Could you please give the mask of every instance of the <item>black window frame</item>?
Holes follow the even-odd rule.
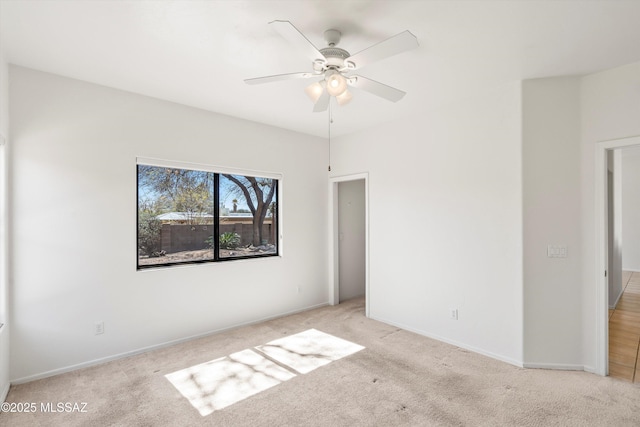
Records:
[[[282,176],[274,174],[250,172],[241,170],[224,170],[199,165],[195,166],[172,162],[162,163],[139,161],[136,164],[136,267],[137,271],[152,269],[199,264],[205,264],[221,262],[229,262],[237,260],[248,260],[268,258],[281,256],[280,213],[280,193]],[[139,239],[140,235],[140,187],[139,174],[140,166],[189,170],[213,174],[213,224],[212,231],[213,259],[204,259],[140,265]],[[275,252],[258,253],[247,255],[220,256],[220,225],[221,221],[220,202],[220,175],[229,175],[267,179],[273,180],[274,190],[272,201],[271,225],[274,229],[274,239]]]

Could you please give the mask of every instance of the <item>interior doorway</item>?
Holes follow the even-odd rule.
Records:
[[[338,304],[342,301],[360,296],[365,296],[365,316],[369,316],[370,297],[369,288],[368,205],[368,174],[363,173],[330,178],[329,193],[330,233],[329,252],[329,300],[332,305]]]
[[[610,310],[615,308],[616,304],[622,293],[622,148],[607,150],[607,212],[608,254],[607,258],[608,264],[608,272],[607,276],[608,288],[608,307]]]
[[[338,269],[339,285],[339,302],[359,297],[364,297],[366,289],[365,284],[365,206],[364,179],[349,181],[338,182],[338,251],[339,265]]]
[[[608,240],[609,244],[608,265],[608,286],[609,310],[608,335],[609,342],[608,351],[608,376],[632,382],[640,383],[640,370],[638,370],[638,344],[640,340],[640,257],[640,169],[640,147],[632,146],[608,150]]]
[[[620,215],[616,211],[616,205],[619,213],[621,206],[621,195],[615,193],[616,183],[621,178],[615,174],[615,165],[621,157],[622,148],[640,147],[640,136],[626,138],[601,142],[596,145],[596,171],[595,175],[596,195],[596,222],[597,226],[596,247],[596,284],[597,288],[596,313],[596,343],[597,349],[596,372],[601,375],[609,375],[609,310],[615,303],[616,289],[609,284],[615,285],[621,277],[621,267],[620,262],[622,247],[615,241],[619,239]]]

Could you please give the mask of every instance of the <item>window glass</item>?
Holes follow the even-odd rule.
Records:
[[[138,268],[165,266],[176,264],[226,260],[274,255],[278,255],[277,204],[278,179],[243,175],[224,174],[208,171],[139,164],[137,174],[138,187],[137,214],[137,244]]]
[[[276,254],[277,236],[276,210],[277,202],[277,180],[270,178],[263,178],[250,176],[223,174],[220,178],[220,223],[219,230],[220,258],[248,256],[259,254]]]

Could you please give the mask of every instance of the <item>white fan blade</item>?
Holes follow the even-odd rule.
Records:
[[[406,92],[394,88],[370,79],[360,76],[351,76],[346,79],[350,85],[357,88],[368,92],[393,102],[396,102],[403,98]]]
[[[245,79],[244,82],[251,85],[256,84],[260,84],[273,82],[278,81],[288,80],[302,78],[309,78],[318,74],[311,73],[307,72],[299,72],[297,73],[282,74],[255,78]]]
[[[282,37],[297,48],[302,53],[313,62],[318,62],[325,63],[326,59],[322,53],[289,21],[285,21],[275,20],[270,23]]]
[[[353,55],[345,60],[348,68],[353,69],[357,69],[372,62],[390,57],[397,54],[419,47],[416,37],[409,31],[407,30],[376,44]]]
[[[321,112],[326,111],[329,105],[330,100],[330,96],[326,90],[325,90],[317,101],[314,106],[313,112]]]

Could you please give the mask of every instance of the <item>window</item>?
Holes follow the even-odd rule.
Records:
[[[137,167],[137,269],[189,263],[225,261],[278,255],[278,190],[279,180],[274,177],[201,169],[189,165],[168,163],[164,165],[146,164],[139,161]]]

